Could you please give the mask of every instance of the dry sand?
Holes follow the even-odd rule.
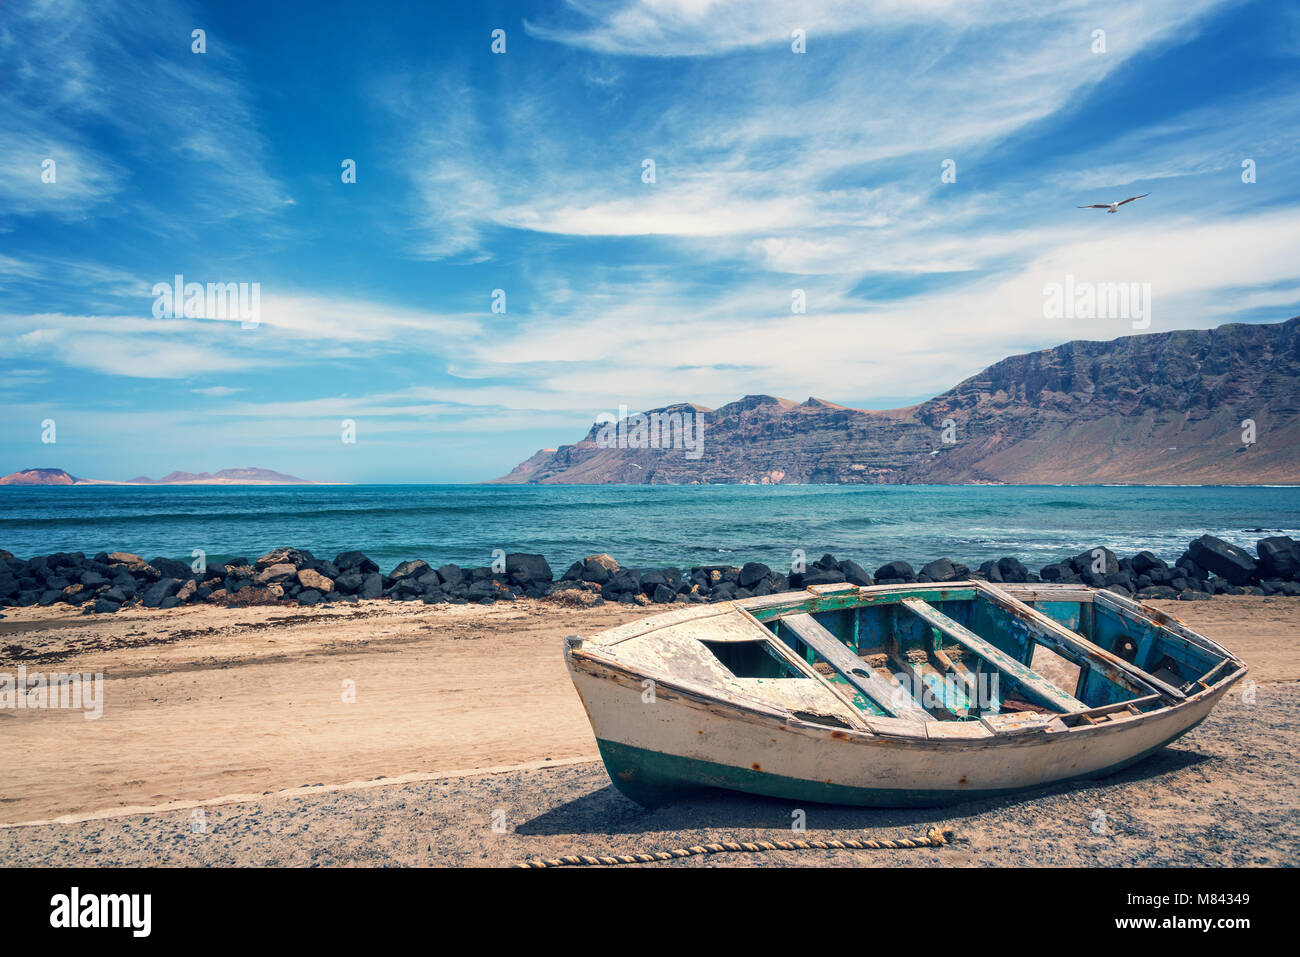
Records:
[[[647,812],[614,792],[595,756],[595,741],[563,667],[560,640],[644,616],[645,610],[615,604],[581,610],[522,600],[493,606],[430,606],[373,602],[327,609],[199,607],[90,617],[49,609],[8,609],[0,623],[0,671],[103,672],[106,708],[98,721],[70,711],[0,711],[7,766],[0,792],[0,826],[63,818],[60,823],[0,828],[0,864],[504,864],[528,857],[670,848],[708,840],[790,836],[791,803],[722,793]],[[936,851],[778,853],[691,859],[705,864],[1296,864],[1300,858],[1300,824],[1295,823],[1300,683],[1300,600],[1285,598],[1219,597],[1211,601],[1162,603],[1160,607],[1235,650],[1250,664],[1257,687],[1253,705],[1235,690],[1202,726],[1159,755],[1106,781],[926,812],[807,807],[808,835],[919,835],[930,822],[953,826],[971,842]],[[346,682],[355,682],[355,703],[345,702]]]
[[[29,671],[104,673],[104,717],[87,721],[80,712],[0,710],[0,728],[10,766],[0,790],[0,824],[122,807],[403,775],[596,755],[594,739],[563,665],[562,636],[590,633],[645,615],[643,610],[612,604],[581,610],[530,601],[492,605],[433,606],[377,601],[324,609],[273,606],[233,609],[200,606],[162,611],[140,610],[107,616],[42,617],[37,609],[23,609],[0,622],[0,668],[9,671],[24,663]],[[355,703],[343,700],[348,681],[355,683]]]

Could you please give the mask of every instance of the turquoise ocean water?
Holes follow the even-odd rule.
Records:
[[[828,551],[873,569],[888,560],[904,559],[917,566],[942,555],[974,566],[987,559],[1013,554],[1032,568],[1102,543],[1124,556],[1146,548],[1171,561],[1198,535],[1208,532],[1249,548],[1265,533],[1300,535],[1300,487],[831,486],[485,486],[375,485],[367,486],[203,487],[0,487],[0,546],[23,558],[58,551],[124,551],[186,559],[199,548],[213,561],[257,556],[278,545],[304,546],[321,558],[358,547],[388,570],[400,560],[419,557],[434,564],[489,565],[494,549],[543,553],[558,574],[575,558],[606,550],[626,565],[641,566],[720,564],[756,560],[787,567],[793,549],[803,548],[811,561]]]

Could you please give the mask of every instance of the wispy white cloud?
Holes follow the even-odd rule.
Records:
[[[208,387],[191,389],[191,393],[213,398],[218,397],[222,397],[238,393],[245,390],[241,388],[224,386],[217,385]]]
[[[777,47],[790,45],[792,31],[799,28],[812,35],[812,40],[871,27],[892,27],[964,20],[979,9],[996,11],[996,5],[948,0],[815,0],[794,5],[780,0],[640,0],[616,5],[569,0],[570,16],[525,22],[526,31],[532,36],[608,54],[659,56],[714,55],[758,46]]]
[[[1201,200],[1223,208],[1222,197],[1234,187],[1241,185],[1242,160],[1253,159],[1270,171],[1265,180],[1279,178],[1274,175],[1300,158],[1300,146],[1290,131],[1300,125],[1300,101],[1291,90],[1275,89],[1236,96],[1152,122],[1084,147],[1071,157],[1070,164],[1049,176],[1050,186],[1071,190],[1098,189],[1129,185],[1139,181],[1172,180],[1209,175],[1220,176],[1220,190],[1203,195]]]
[[[266,296],[260,327],[245,331],[235,321],[56,315],[0,316],[0,329],[13,344],[13,355],[131,377],[172,378],[316,362],[323,356],[361,359],[426,351],[434,367],[452,373],[441,385],[407,389],[392,406],[376,397],[360,412],[354,398],[305,399],[282,413],[305,415],[430,415],[449,421],[482,414],[587,415],[624,403],[647,406],[689,400],[715,406],[749,391],[779,392],[798,399],[811,391],[833,399],[936,393],[1010,351],[1051,345],[1070,338],[1108,338],[1131,331],[1113,320],[1071,324],[1043,319],[1043,285],[1072,275],[1081,281],[1151,283],[1156,304],[1152,330],[1204,326],[1223,320],[1227,306],[1288,308],[1300,283],[1300,268],[1288,251],[1300,247],[1300,207],[1206,222],[1186,217],[1158,224],[1095,215],[1083,227],[1025,234],[1011,246],[1037,248],[1021,262],[992,275],[977,274],[933,292],[864,300],[849,277],[809,287],[807,314],[790,314],[790,287],[757,274],[747,282],[709,290],[666,277],[633,284],[623,276],[560,292],[525,322],[484,315],[427,313],[360,301]],[[204,394],[230,394],[219,385]]]
[[[343,298],[287,294],[267,294],[260,296],[260,310],[246,323],[239,315],[197,318],[152,318],[151,299],[140,295],[138,312],[128,314],[0,313],[0,331],[12,345],[11,355],[39,359],[81,369],[135,378],[172,379],[258,368],[288,367],[334,359],[357,359],[416,349],[433,354],[447,343],[475,336],[488,315],[446,314]]]
[[[68,367],[133,378],[176,379],[216,372],[228,372],[270,365],[269,357],[259,357],[233,349],[224,351],[187,332],[185,323],[178,321],[151,321],[124,317],[51,315],[0,315],[0,328],[10,343],[10,355],[15,358],[48,362]]]
[[[36,128],[36,120],[29,118],[24,122],[19,112],[9,114],[9,124],[23,124],[21,128],[0,126],[0,202],[5,213],[21,215],[49,213],[64,217],[81,217],[88,210],[108,200],[120,190],[124,171],[121,165],[80,141],[76,134],[66,130],[49,132]],[[6,98],[0,93],[0,109]]]
[[[106,201],[127,191],[138,191],[144,166],[158,176],[160,153],[184,162],[186,213],[213,219],[276,211],[290,201],[286,190],[267,169],[265,141],[241,72],[239,55],[226,36],[210,35],[206,53],[191,53],[189,36],[198,18],[177,6],[163,8],[136,0],[102,4],[79,0],[44,0],[38,3],[10,3],[0,21],[0,57],[6,62],[6,81],[0,88],[0,213],[24,215],[48,213],[75,218],[116,212]],[[121,147],[110,152],[87,133],[92,126],[110,130]],[[176,210],[151,210],[146,203],[136,203],[134,211],[174,220]],[[42,162],[55,160],[55,183],[42,182]]]
[[[629,302],[614,312],[577,308],[538,331],[471,349],[461,361],[492,373],[497,381],[437,392],[436,396],[540,408],[605,409],[623,402],[645,408],[688,399],[714,406],[748,392],[770,392],[800,399],[812,392],[837,401],[883,395],[924,397],[941,391],[1010,353],[1048,347],[1070,339],[1107,339],[1135,332],[1130,323],[1118,320],[1049,320],[1044,317],[1044,285],[1072,275],[1082,282],[1138,282],[1152,285],[1153,331],[1214,326],[1232,314],[1223,295],[1231,289],[1235,309],[1267,305],[1279,308],[1279,319],[1299,311],[1300,266],[1290,252],[1300,246],[1300,207],[1289,207],[1242,217],[1204,221],[1187,217],[1162,224],[1097,222],[1095,231],[1060,234],[1016,267],[923,294],[866,302],[839,286],[810,297],[807,315],[790,315],[788,290],[758,283],[720,293],[702,322],[698,311],[665,312],[657,301]],[[766,295],[774,308],[764,318],[754,304]],[[502,390],[499,381],[523,381],[530,386]]]
[[[385,90],[384,103],[408,121],[417,157],[412,174],[425,203],[429,255],[490,255],[489,231],[502,228],[581,237],[665,236],[689,240],[737,237],[759,240],[764,261],[780,269],[785,258],[800,272],[815,268],[825,252],[864,241],[869,230],[912,230],[916,217],[932,216],[941,160],[954,157],[965,172],[1008,137],[1061,110],[1118,69],[1188,31],[1217,2],[1110,4],[1085,9],[1067,1],[1025,12],[995,3],[813,3],[793,14],[776,2],[668,2],[573,6],[588,26],[578,31],[530,23],[533,36],[607,54],[702,55],[678,71],[663,70],[648,89],[641,73],[633,104],[592,133],[589,119],[554,109],[555,78],[519,84],[507,116],[497,118],[475,90],[445,90],[433,112],[422,101]],[[791,23],[842,43],[796,56],[786,46]],[[1101,25],[1108,31],[1107,52],[1093,53],[1091,31]],[[942,257],[932,264],[920,259],[904,265],[903,271],[948,269]],[[689,104],[712,100],[711,89],[723,97],[723,110],[689,108]],[[642,183],[642,159],[656,161],[656,183]],[[742,50],[732,57],[702,56]]]

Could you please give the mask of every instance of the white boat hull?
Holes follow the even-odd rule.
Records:
[[[950,721],[926,724],[935,737],[881,734],[819,726],[704,696],[658,681],[649,695],[642,677],[571,649],[566,655],[573,681],[586,709],[613,784],[630,797],[646,805],[659,804],[692,789],[717,787],[791,799],[866,806],[922,806],[947,804],[1115,772],[1176,740],[1203,720],[1239,675],[1165,709],[1143,714],[1118,715],[1102,723],[1021,734],[965,738],[952,736]]]

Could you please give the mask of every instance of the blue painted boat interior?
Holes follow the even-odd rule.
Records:
[[[1047,711],[1042,694],[1034,694],[1034,676],[1022,680],[968,647],[963,647],[904,604],[899,600],[812,611],[812,617],[865,663],[864,667],[882,678],[903,675],[909,688],[930,688],[934,694],[925,710],[939,720],[978,720],[982,715],[1029,710]],[[1038,639],[1028,623],[981,593],[965,591],[958,598],[924,595],[928,605],[1090,708],[1150,698],[1115,670],[1061,646],[1052,649]],[[1175,688],[1189,685],[1220,665],[1222,658],[1145,618],[1127,616],[1094,601],[1027,601],[1030,606],[1108,652]],[[774,636],[840,688],[864,714],[880,716],[889,712],[860,692],[780,618],[763,621]],[[760,642],[756,648],[712,649],[737,676],[762,678],[797,677],[775,654],[763,654]],[[961,689],[977,687],[982,677],[995,692],[978,700]],[[1142,709],[1159,706],[1157,702],[1142,702]]]

